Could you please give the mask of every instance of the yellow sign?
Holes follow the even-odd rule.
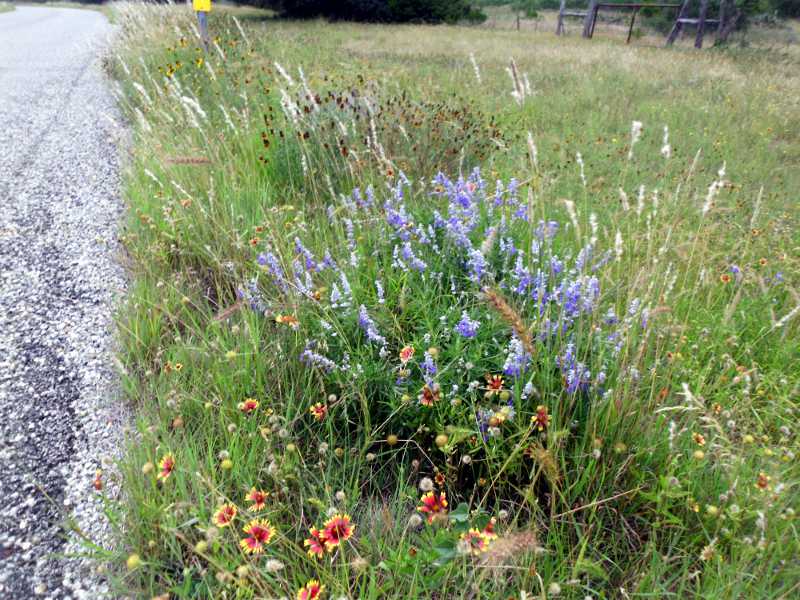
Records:
[[[211,0],[193,0],[193,10],[196,12],[211,12]]]

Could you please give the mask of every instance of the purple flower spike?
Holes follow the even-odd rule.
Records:
[[[475,338],[479,326],[479,322],[471,319],[466,311],[464,311],[460,321],[455,327],[455,331],[465,338]]]

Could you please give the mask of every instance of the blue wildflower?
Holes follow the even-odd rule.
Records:
[[[402,257],[411,267],[420,272],[424,272],[426,270],[427,266],[425,262],[415,255],[411,246],[410,242],[405,242],[402,248]]]
[[[331,360],[315,351],[316,344],[313,342],[308,342],[300,356],[300,361],[307,365],[320,368],[326,372],[331,372],[337,369],[337,365]]]
[[[469,257],[467,261],[467,266],[469,273],[469,279],[475,283],[480,284],[487,273],[487,262],[483,254],[478,249],[474,249],[469,252]]]
[[[465,310],[462,314],[461,319],[455,327],[455,331],[465,338],[475,338],[479,326],[479,322],[471,319]]]
[[[281,264],[277,256],[268,250],[263,253],[258,255],[257,260],[259,265],[266,268],[272,279],[275,284],[284,291],[288,291],[288,286],[285,273]]]
[[[506,360],[503,367],[503,373],[508,376],[518,377],[522,375],[529,365],[531,361],[531,356],[525,349],[522,343],[518,338],[515,337],[510,340],[508,347],[508,352]]]
[[[426,351],[424,355],[424,359],[420,366],[422,370],[424,380],[428,385],[432,385],[434,382],[434,377],[438,371],[435,361],[429,351]]]
[[[257,280],[254,278],[247,282],[245,288],[237,290],[237,294],[240,299],[247,303],[251,310],[260,314],[264,314],[268,310],[268,306],[257,284]]]
[[[379,333],[376,325],[369,315],[365,306],[362,304],[359,309],[359,317],[358,322],[360,326],[364,331],[370,341],[377,343],[382,346],[386,346],[386,339]]]
[[[384,289],[381,281],[379,279],[375,281],[376,292],[379,305],[380,304],[384,304],[385,302]]]
[[[317,268],[317,264],[312,253],[306,248],[304,246],[298,236],[294,240],[296,254],[303,256],[305,263],[305,268],[309,270],[314,271],[318,270]]]

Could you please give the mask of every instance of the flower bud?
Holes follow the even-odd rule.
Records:
[[[126,564],[129,571],[135,570],[141,566],[142,561],[139,555],[134,553],[130,555],[127,559]]]

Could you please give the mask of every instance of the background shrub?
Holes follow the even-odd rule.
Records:
[[[466,0],[345,0],[340,2],[332,0],[279,0],[266,3],[276,7],[286,16],[296,18],[328,17],[332,19],[387,22],[410,22],[451,23],[465,19],[474,21],[486,18]]]

